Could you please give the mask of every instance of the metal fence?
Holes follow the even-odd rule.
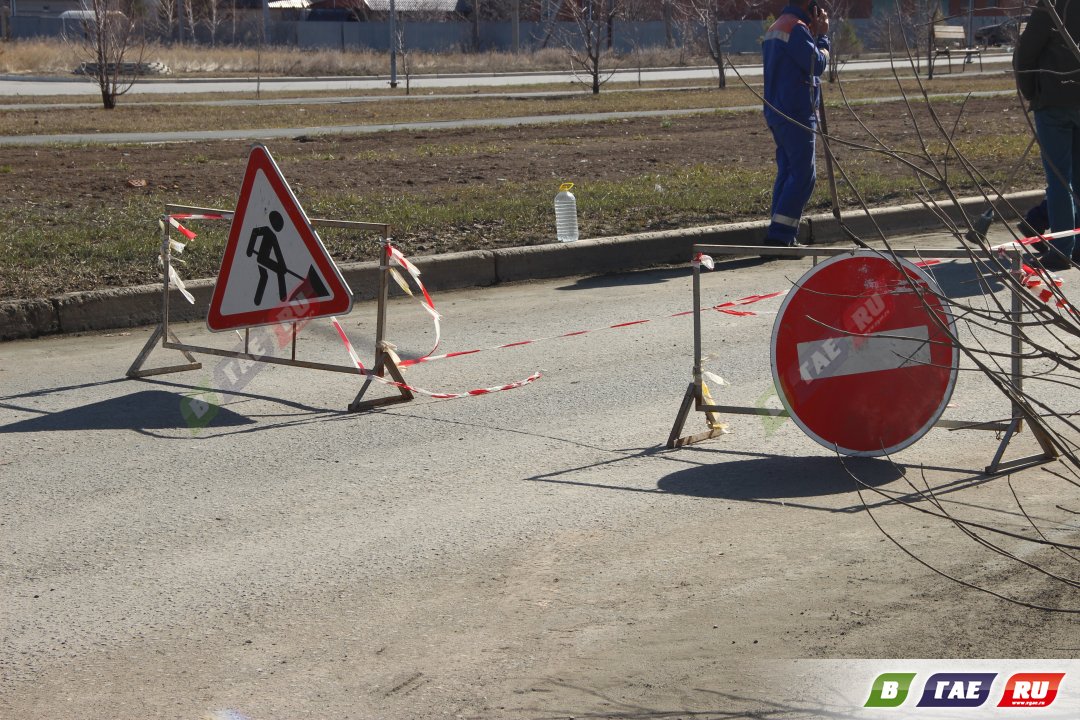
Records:
[[[385,52],[390,47],[390,30],[387,22],[353,22],[278,20],[267,24],[265,38],[267,42],[306,49],[345,49],[362,48]],[[403,28],[406,48],[424,51],[509,51],[513,49],[513,30],[510,22],[481,22],[474,40],[474,28],[471,22],[405,22],[399,24],[399,29]],[[613,23],[613,49],[619,52],[629,52],[636,49],[662,47],[668,45],[668,33],[662,21],[618,22]],[[528,51],[549,47],[561,47],[565,40],[580,35],[577,25],[567,22],[551,23],[523,22],[519,24],[519,48]],[[194,40],[200,43],[240,44],[249,45],[257,43],[262,35],[261,22],[246,18],[242,21],[223,23],[213,37],[208,29],[200,26],[195,29]],[[10,19],[10,36],[14,39],[40,37],[61,37],[64,33],[64,23],[58,18],[15,16]],[[757,52],[764,28],[761,21],[743,21],[725,24],[734,30],[728,50],[732,52]],[[684,42],[679,28],[674,26],[671,30],[675,44]],[[857,31],[862,21],[851,21]]]

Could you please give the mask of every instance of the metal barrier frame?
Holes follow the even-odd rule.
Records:
[[[722,435],[724,430],[716,429],[681,437],[685,422],[691,409],[709,414],[717,413],[779,417],[791,417],[786,410],[739,406],[718,405],[705,401],[702,389],[701,294],[701,265],[693,263],[693,314],[694,352],[693,379],[685,393],[666,445],[670,450]],[[1029,423],[1043,453],[1006,462],[1002,461],[1006,450],[1013,437],[1022,430],[1024,418],[1032,419],[1024,408],[1013,401],[1009,421],[974,423],[940,418],[933,426],[956,430],[989,430],[1005,433],[993,458],[984,471],[988,475],[1004,473],[1041,464],[1055,459],[1060,455],[1052,440],[1037,423]],[[840,247],[786,247],[695,244],[692,249],[695,257],[698,253],[728,256],[767,256],[793,258],[811,257],[815,265],[820,257],[832,257],[853,253],[862,248]],[[971,259],[972,250],[956,248],[880,250],[882,255],[909,258]],[[1022,340],[1015,325],[1010,330],[1012,355],[1010,378],[1015,388],[1022,389],[1023,379]],[[1021,320],[1022,306],[1019,291],[1014,287],[1011,294],[1011,314],[1014,321]],[[1021,253],[1014,251],[1013,266],[1018,272],[1021,262]]]
[[[203,365],[195,359],[193,353],[197,353],[264,363],[357,375],[359,369],[352,365],[337,365],[296,359],[297,321],[292,321],[290,358],[251,354],[249,346],[250,328],[244,328],[244,348],[242,352],[189,344],[180,341],[170,326],[169,296],[172,261],[171,254],[171,226],[168,219],[171,214],[219,214],[230,219],[235,211],[182,205],[166,204],[162,222],[163,228],[161,250],[163,269],[162,300],[162,318],[126,374],[127,378],[139,378],[175,372],[200,369]],[[362,399],[372,383],[372,375],[382,376],[388,372],[397,383],[406,383],[399,367],[400,361],[390,344],[385,341],[389,270],[390,224],[378,223],[312,218],[311,225],[378,233],[381,240],[377,309],[375,362],[359,392],[348,406],[349,412],[356,412],[387,404],[411,401],[414,396],[406,387],[397,387],[398,394],[366,401]],[[144,364],[160,339],[161,348],[180,351],[188,362],[183,364],[144,369]]]

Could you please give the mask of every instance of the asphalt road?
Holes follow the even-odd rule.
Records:
[[[150,329],[0,344],[0,529],[4,558],[0,566],[0,716],[15,718],[390,718],[717,717],[754,711],[776,712],[781,698],[769,660],[808,657],[1069,657],[1078,645],[1075,623],[1017,608],[944,580],[900,553],[871,523],[839,462],[790,423],[735,417],[730,435],[676,451],[661,450],[691,372],[691,317],[670,317],[692,306],[687,267],[445,293],[434,299],[445,317],[443,351],[465,350],[586,330],[596,331],[417,366],[406,377],[436,392],[488,387],[543,372],[535,384],[497,394],[450,401],[424,399],[357,416],[342,411],[360,385],[354,376],[268,366],[247,370],[207,355],[202,370],[137,381],[122,379]],[[997,509],[1011,497],[1003,480],[984,482],[977,475],[998,444],[992,433],[934,431],[895,459],[909,467],[922,464],[949,506],[1022,531],[1024,517]],[[774,406],[766,348],[777,301],[767,301],[746,318],[710,312],[703,319],[707,367],[732,384],[713,389],[721,402]],[[919,553],[962,577],[981,582],[1002,569],[958,533],[903,509],[881,507],[878,518]],[[733,263],[703,280],[706,304],[787,288],[809,263]],[[1042,472],[1030,471],[1012,477],[1034,518],[1076,540],[1075,517],[1054,509],[1064,491]],[[406,356],[427,351],[432,341],[431,323],[413,299],[392,302],[389,336]],[[963,372],[948,417],[976,419],[1004,416],[1007,404],[977,375]],[[300,358],[347,363],[341,343],[324,319],[303,330]],[[365,362],[372,355],[373,307],[364,303],[343,321]],[[869,484],[908,493],[894,466],[880,459],[850,465]],[[184,340],[233,347],[236,335],[211,336],[197,324],[174,328]],[[947,263],[937,269],[947,286],[969,293],[962,268]],[[784,717],[820,717],[824,708],[804,706]],[[180,356],[157,349],[150,363],[173,364]],[[618,329],[601,329],[642,318],[652,321]],[[1031,451],[1032,439],[1022,436],[1015,451]]]
[[[334,91],[351,92],[387,89],[389,76],[369,77],[267,78],[261,80],[232,78],[197,80],[142,79],[129,90],[129,96],[145,94],[208,93],[219,92],[242,93],[296,91]],[[563,83],[581,84],[581,76],[568,72],[441,75],[415,75],[410,78],[410,88],[417,90],[462,87],[502,87],[514,85],[558,84]],[[92,78],[70,79],[0,75],[0,96],[94,95],[98,91]],[[689,68],[618,69],[608,82],[625,83],[714,79],[719,76],[716,68],[697,67]],[[887,69],[892,66],[889,60],[858,60],[847,63],[848,69],[861,71]],[[992,70],[1011,63],[1011,55],[1007,53],[985,53],[982,64]],[[761,78],[761,65],[738,65],[738,73],[747,78]],[[908,63],[897,60],[900,71],[908,71]],[[399,88],[404,86],[405,76],[398,74]],[[948,71],[942,62],[937,67],[939,73]],[[953,64],[959,73],[962,64],[955,60]],[[734,77],[734,72],[729,70],[729,77]]]

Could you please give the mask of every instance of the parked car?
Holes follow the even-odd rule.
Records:
[[[1021,27],[1027,23],[1028,17],[1012,18],[1000,23],[984,26],[974,30],[973,36],[975,44],[980,44],[986,47],[992,46],[1015,45],[1019,37]]]

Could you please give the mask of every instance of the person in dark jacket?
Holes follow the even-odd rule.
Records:
[[[766,33],[762,45],[764,77],[764,116],[776,144],[777,173],[774,185],[770,218],[765,244],[776,246],[795,246],[802,213],[813,191],[816,179],[815,154],[815,134],[820,93],[820,79],[827,66],[830,48],[828,14],[813,0],[792,0]]]
[[[1051,232],[1071,230],[1080,226],[1080,197],[1076,192],[1080,187],[1080,57],[1077,53],[1076,39],[1080,37],[1080,0],[1040,0],[1019,39],[1013,61],[1018,88],[1032,110],[1047,182],[1047,205]],[[1080,259],[1075,236],[1053,239],[1040,259],[1049,270],[1062,270],[1070,266],[1069,259]],[[1059,15],[1071,39],[1063,38],[1052,17],[1050,7]]]

